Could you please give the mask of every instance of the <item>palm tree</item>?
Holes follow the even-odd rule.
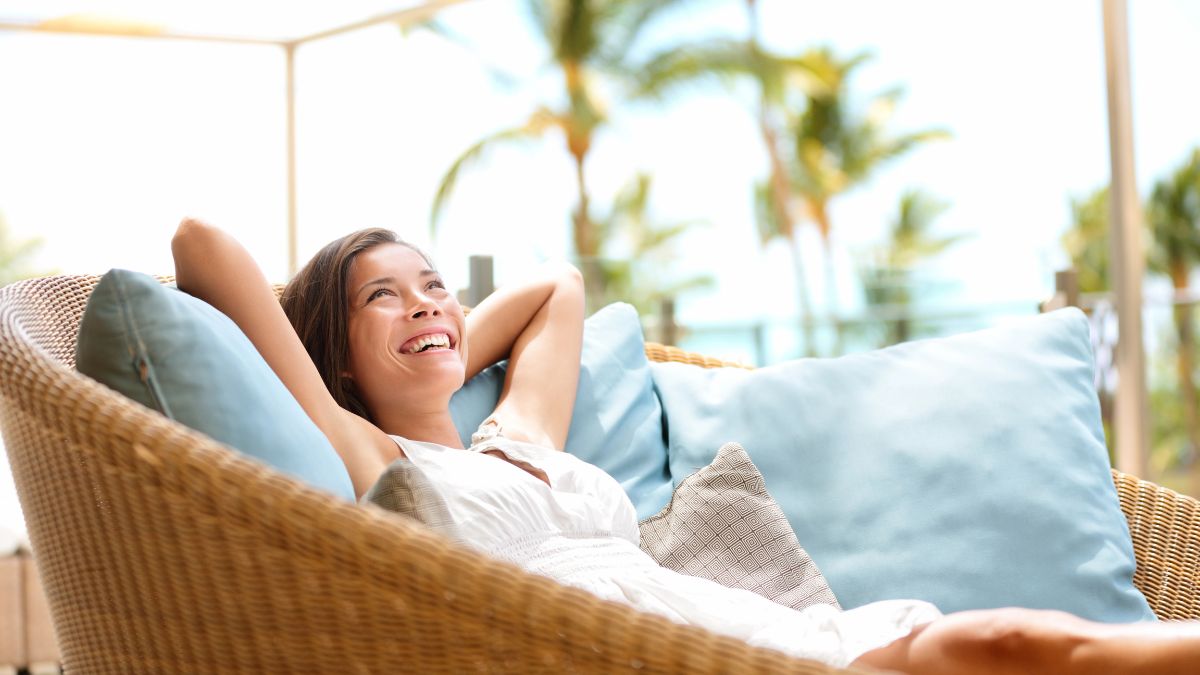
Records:
[[[1071,260],[1078,279],[1080,291],[1086,293],[1106,292],[1109,288],[1109,239],[1110,207],[1109,186],[1104,186],[1086,197],[1071,200],[1072,227],[1065,232],[1061,241]]]
[[[665,225],[653,223],[648,210],[651,176],[641,172],[619,191],[608,216],[597,220],[596,225],[599,238],[603,243],[602,251],[605,255],[601,267],[605,280],[606,294],[603,301],[625,300],[638,309],[640,315],[645,316],[658,312],[663,300],[675,297],[682,293],[711,285],[714,279],[709,275],[697,275],[681,279],[662,274],[671,269],[675,255],[674,244],[679,236],[697,223],[684,221]]]
[[[888,134],[887,125],[903,90],[894,89],[870,99],[864,115],[853,114],[848,83],[853,72],[870,58],[864,53],[842,60],[825,47],[813,48],[798,56],[782,56],[764,51],[759,36],[755,0],[745,0],[750,17],[751,35],[747,41],[715,41],[700,48],[674,50],[647,64],[642,73],[641,94],[664,93],[671,86],[719,76],[728,82],[749,76],[758,86],[757,116],[769,162],[768,179],[756,187],[758,226],[764,243],[780,237],[788,240],[795,264],[802,318],[812,316],[798,242],[798,227],[808,220],[820,231],[826,260],[827,292],[831,315],[836,315],[837,298],[831,241],[830,203],[837,197],[868,181],[880,167],[926,141],[947,137],[944,131],[932,129],[898,136]],[[808,349],[812,347],[811,322],[803,319]]]
[[[1195,333],[1190,299],[1181,298],[1189,287],[1190,272],[1200,260],[1200,149],[1196,149],[1181,167],[1155,185],[1147,204],[1146,219],[1152,235],[1151,269],[1168,275],[1176,292],[1176,300],[1173,304],[1173,316],[1178,343],[1177,368],[1179,392],[1184,410],[1184,423],[1187,435],[1187,464],[1194,464],[1200,455],[1200,413],[1197,409],[1197,396],[1195,380]]]
[[[42,275],[49,272],[38,272],[29,266],[29,259],[36,250],[42,243],[41,239],[33,238],[22,241],[13,241],[6,219],[0,213],[0,287],[21,279]]]
[[[933,221],[946,210],[947,204],[930,196],[919,190],[908,190],[901,196],[897,215],[889,229],[887,244],[875,253],[873,264],[862,272],[868,304],[887,313],[886,344],[895,344],[909,340],[913,336],[909,312],[914,300],[914,273],[921,263],[940,254],[963,239],[963,235],[933,236],[930,231]]]
[[[891,135],[887,130],[891,116],[903,93],[902,89],[896,88],[870,98],[863,116],[852,113],[849,83],[854,71],[869,60],[869,55],[861,53],[842,60],[826,47],[819,47],[808,51],[799,58],[802,78],[797,79],[805,105],[791,110],[787,126],[793,146],[793,161],[790,172],[793,188],[801,197],[808,216],[819,228],[825,255],[826,289],[830,314],[838,330],[840,352],[841,329],[836,320],[838,304],[831,238],[833,227],[830,216],[830,205],[833,200],[868,181],[884,164],[907,153],[923,142],[948,137],[945,131],[933,129],[899,135]]]
[[[677,86],[717,77],[731,84],[740,79],[750,78],[757,88],[756,118],[768,160],[767,178],[755,185],[756,224],[763,246],[777,239],[785,239],[793,262],[805,356],[814,356],[816,343],[811,294],[806,278],[798,228],[802,225],[799,200],[790,178],[788,146],[785,140],[783,111],[788,107],[788,79],[804,66],[796,59],[772,54],[762,47],[756,0],[745,0],[750,29],[748,40],[711,40],[702,45],[693,45],[664,52],[647,62],[641,71],[637,95],[647,97],[661,97]]]
[[[578,202],[572,215],[572,243],[586,279],[590,306],[597,307],[604,293],[604,274],[599,261],[604,243],[590,211],[590,200],[586,177],[586,161],[596,134],[608,119],[596,90],[600,78],[608,78],[619,84],[635,82],[643,64],[632,56],[644,29],[666,11],[694,0],[527,0],[526,4],[540,35],[550,48],[552,64],[561,75],[564,96],[560,104],[539,106],[522,125],[495,133],[476,142],[458,157],[444,176],[434,199],[431,224],[434,228],[461,172],[482,157],[489,148],[503,142],[540,137],[552,131],[561,133],[573,162]]]
[[[803,256],[799,244],[795,207],[797,199],[789,179],[784,150],[781,146],[778,113],[783,108],[786,90],[785,79],[789,63],[786,59],[778,60],[767,54],[761,46],[761,25],[758,19],[757,0],[744,0],[750,25],[749,60],[752,75],[757,82],[759,91],[757,116],[760,132],[769,161],[768,180],[756,186],[756,221],[761,240],[764,245],[777,238],[785,238],[792,258],[805,356],[815,356],[816,343],[810,290],[805,278]]]

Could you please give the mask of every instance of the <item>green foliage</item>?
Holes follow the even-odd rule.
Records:
[[[867,303],[873,315],[880,316],[885,327],[882,344],[895,344],[912,339],[920,328],[912,324],[912,308],[922,284],[918,276],[920,266],[966,238],[962,235],[933,236],[931,229],[933,221],[947,209],[948,205],[919,190],[905,191],[901,197],[896,218],[890,226],[886,243],[867,256],[868,262],[859,271]]]
[[[517,128],[499,132],[473,144],[454,163],[443,180],[436,199],[432,219],[434,228],[446,202],[453,192],[458,174],[494,144],[528,138],[555,128],[563,133],[568,149],[580,164],[590,148],[591,137],[607,120],[595,89],[602,78],[633,96],[653,96],[656,92],[640,85],[648,64],[668,59],[682,51],[675,46],[643,59],[634,58],[633,53],[646,28],[673,11],[704,4],[704,0],[528,0],[526,6],[537,32],[550,48],[552,64],[563,76],[565,99],[562,103],[541,105],[528,123]],[[429,27],[441,35],[453,35],[445,26],[434,24]],[[582,256],[594,251],[576,251]],[[581,195],[581,202],[586,203],[586,195]]]
[[[608,120],[596,88],[602,79],[615,84],[617,89],[633,90],[637,75],[643,71],[643,61],[633,56],[640,37],[648,26],[673,10],[698,4],[697,0],[528,0],[527,8],[537,32],[549,47],[552,65],[562,76],[563,98],[540,106],[524,125],[495,133],[472,144],[453,163],[442,179],[431,210],[431,230],[436,230],[437,223],[454,191],[460,175],[495,145],[542,136],[549,131],[559,131],[574,162],[579,202],[573,213],[572,238],[575,256],[584,262],[601,259],[606,228],[593,222],[585,173],[586,161],[595,134]],[[583,269],[591,300],[604,291],[606,276],[597,273],[592,262],[586,262]]]
[[[1200,148],[1197,148],[1184,163],[1167,177],[1156,183],[1146,204],[1146,222],[1152,234],[1152,245],[1149,258],[1149,265],[1152,270],[1172,277],[1178,289],[1186,286],[1186,273],[1183,279],[1174,278],[1180,271],[1188,270],[1200,261]]]
[[[1200,454],[1200,401],[1195,380],[1197,339],[1194,313],[1191,304],[1181,303],[1171,306],[1172,332],[1158,339],[1159,351],[1150,361],[1152,368],[1148,378],[1151,409],[1151,466],[1157,473],[1193,469]],[[1178,168],[1156,183],[1145,202],[1144,217],[1148,243],[1147,254],[1148,270],[1169,279],[1177,291],[1188,289],[1192,270],[1200,261],[1200,149],[1195,149]],[[1071,259],[1083,292],[1101,292],[1110,289],[1110,197],[1108,188],[1104,187],[1083,198],[1071,201],[1072,225],[1062,237],[1062,243]]]
[[[790,61],[796,89],[794,98],[787,105],[787,128],[791,137],[793,162],[790,177],[797,192],[815,210],[822,210],[831,199],[864,183],[886,163],[907,153],[922,143],[949,137],[947,132],[935,128],[895,136],[888,130],[903,90],[896,88],[869,98],[862,113],[856,113],[851,98],[850,81],[855,71],[870,60],[870,54],[861,53],[844,59],[837,57],[829,47],[817,47]],[[829,234],[826,214],[814,214],[825,237]]]
[[[42,243],[41,238],[32,238],[17,242],[13,239],[6,220],[0,213],[0,287],[22,279],[52,273],[48,271],[35,271],[30,265],[29,260]]]
[[[712,275],[699,275],[678,279],[669,273],[677,256],[676,245],[680,236],[698,223],[689,221],[665,224],[655,223],[649,214],[649,196],[652,177],[641,172],[618,192],[608,217],[598,221],[597,226],[605,245],[605,256],[599,264],[606,284],[600,302],[624,301],[634,305],[642,315],[657,313],[661,301],[689,291],[710,287],[714,282]]]
[[[1076,270],[1081,293],[1102,292],[1109,289],[1110,231],[1110,204],[1109,187],[1105,186],[1082,198],[1073,198],[1070,205],[1073,226],[1064,233],[1061,242],[1072,262],[1072,267]]]
[[[478,140],[464,151],[453,163],[441,179],[431,207],[431,233],[435,231],[438,222],[462,172],[482,159],[494,146],[519,141],[535,139],[543,134],[549,129],[556,126],[561,127],[564,122],[552,112],[544,108],[538,108],[524,124],[514,128],[502,130]]]
[[[1180,167],[1154,186],[1146,208],[1146,222],[1152,234],[1150,265],[1156,271],[1165,272],[1178,292],[1188,289],[1192,269],[1200,260],[1200,149],[1196,149]],[[1196,360],[1196,337],[1193,306],[1177,302],[1172,306],[1176,351],[1176,375],[1182,421],[1183,439],[1180,453],[1185,464],[1194,465],[1200,457],[1200,406],[1195,380]]]

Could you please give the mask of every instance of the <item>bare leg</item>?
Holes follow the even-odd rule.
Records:
[[[853,665],[923,675],[988,673],[1119,674],[1173,675],[1200,672],[1200,622],[1169,622],[1115,625],[1094,623],[1062,612],[1019,609],[1001,609],[955,613],[918,627],[906,637],[863,655]]]

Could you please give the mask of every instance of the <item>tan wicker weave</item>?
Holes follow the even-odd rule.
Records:
[[[6,447],[68,672],[95,673],[191,672],[370,673],[480,672],[829,673],[840,671],[636,611],[487,558],[392,514],[351,505],[301,485],[103,387],[74,371],[74,345],[80,316],[97,277],[52,277],[21,282],[0,290],[0,414]]]
[[[79,319],[97,277],[52,277],[17,283],[0,290],[0,424],[68,673],[162,672],[485,672],[844,673],[607,602],[472,552],[402,518],[344,503],[282,476],[77,374],[72,363]],[[1142,481],[1117,475],[1139,556],[1138,582],[1161,617],[1199,617],[1196,562],[1199,541],[1196,502]],[[716,366],[719,362],[648,344],[652,357]]]

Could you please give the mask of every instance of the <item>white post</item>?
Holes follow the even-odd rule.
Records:
[[[1142,218],[1134,167],[1127,17],[1126,0],[1102,0],[1105,43],[1111,166],[1111,252],[1112,286],[1115,291],[1119,334],[1116,355],[1118,382],[1114,405],[1114,421],[1117,469],[1139,476],[1145,476],[1148,441],[1147,404],[1142,319],[1142,280],[1145,264],[1142,237]]]
[[[294,60],[296,44],[284,44],[286,67],[286,124],[287,146],[287,275],[289,279],[298,271],[297,212],[296,148],[295,94],[294,71]]]

